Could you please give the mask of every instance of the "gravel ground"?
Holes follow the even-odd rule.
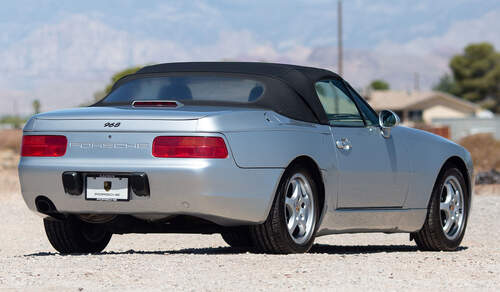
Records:
[[[286,290],[290,288],[305,290],[401,290],[483,290],[498,291],[500,287],[500,248],[498,243],[500,226],[500,196],[484,195],[475,197],[474,208],[462,248],[456,252],[419,252],[406,234],[385,235],[381,234],[335,235],[318,238],[310,254],[290,255],[267,255],[235,252],[226,246],[219,235],[130,235],[114,236],[104,253],[95,255],[61,256],[54,251],[44,235],[41,218],[27,210],[19,194],[10,197],[0,196],[0,215],[3,220],[1,227],[0,258],[0,288],[41,291],[152,290],[174,289],[179,290]]]

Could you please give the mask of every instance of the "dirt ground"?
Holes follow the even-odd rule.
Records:
[[[115,235],[103,253],[92,255],[62,256],[56,253],[45,237],[41,218],[26,209],[19,192],[15,168],[2,171],[0,194],[0,216],[3,220],[0,229],[0,289],[43,291],[121,291],[140,290],[149,291],[173,289],[177,290],[204,291],[254,290],[258,291],[298,289],[312,291],[337,290],[447,290],[465,290],[498,291],[500,287],[500,247],[498,243],[500,227],[500,195],[492,193],[475,196],[470,223],[461,249],[456,252],[419,252],[406,234],[385,235],[381,234],[335,235],[318,238],[310,253],[295,255],[268,255],[237,252],[227,247],[219,235]],[[498,191],[494,188],[483,191]]]

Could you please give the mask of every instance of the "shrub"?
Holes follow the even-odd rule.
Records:
[[[467,149],[471,154],[474,165],[475,171],[476,173],[482,171],[488,171],[492,169],[500,170],[500,141],[495,139],[491,134],[477,134],[469,136],[462,139],[459,143]]]

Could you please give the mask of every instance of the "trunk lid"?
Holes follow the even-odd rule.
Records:
[[[40,120],[92,120],[117,119],[138,120],[188,120],[199,119],[212,113],[221,111],[214,108],[186,106],[178,108],[135,108],[128,106],[124,107],[88,107],[60,110],[50,112],[37,115],[36,118]]]
[[[227,110],[219,107],[184,106],[179,108],[134,108],[130,106],[122,106],[120,107],[88,107],[54,111],[37,115],[26,125],[24,131],[53,132],[143,132],[183,131],[187,132],[196,131],[197,121],[204,117],[224,112]]]

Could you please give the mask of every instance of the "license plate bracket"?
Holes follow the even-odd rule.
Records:
[[[129,176],[116,175],[101,174],[97,175],[86,175],[85,200],[102,201],[129,201],[130,197],[130,193]]]

